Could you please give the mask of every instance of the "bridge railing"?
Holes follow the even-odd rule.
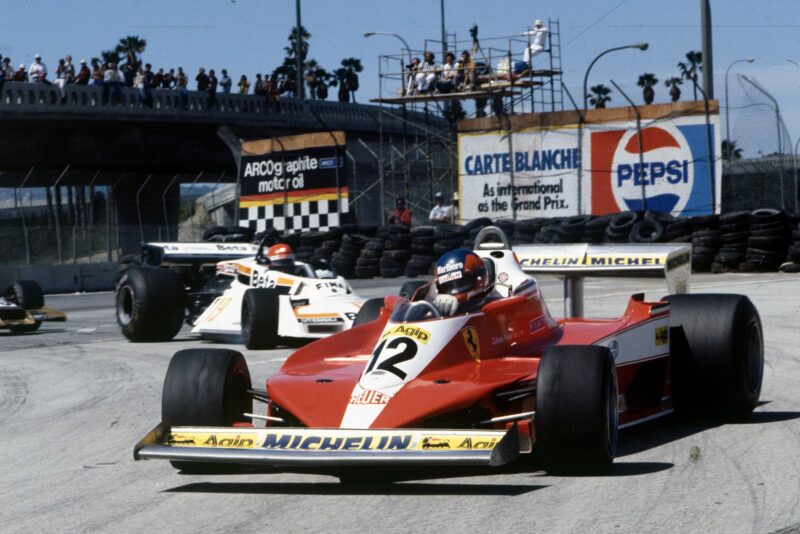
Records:
[[[323,122],[323,127],[342,128],[350,125],[364,129],[374,130],[378,129],[379,107],[372,105],[316,100],[302,100],[282,96],[278,102],[265,96],[222,93],[216,93],[214,101],[204,92],[190,91],[184,97],[179,90],[151,89],[149,100],[142,100],[137,89],[126,87],[117,88],[89,85],[66,85],[63,99],[58,86],[35,83],[5,82],[0,91],[0,112],[35,113],[60,113],[85,115],[102,114],[161,117],[169,115],[216,121],[222,118],[231,119],[251,119],[262,120],[266,114],[274,121],[284,122],[300,122],[297,126]],[[384,128],[402,129],[402,122],[390,116],[383,116]],[[434,116],[429,120],[436,121],[441,119]],[[422,120],[422,114],[414,120]]]

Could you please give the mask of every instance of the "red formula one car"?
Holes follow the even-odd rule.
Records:
[[[297,350],[262,389],[253,389],[243,356],[232,350],[193,349],[178,352],[171,361],[164,385],[161,424],[135,446],[135,459],[166,459],[182,470],[199,472],[226,463],[332,473],[344,478],[361,467],[427,465],[501,465],[534,457],[545,470],[567,472],[597,471],[609,466],[614,457],[619,429],[679,410],[737,418],[751,413],[759,397],[763,365],[763,341],[759,315],[747,297],[737,295],[679,294],[648,303],[641,294],[633,295],[619,318],[554,317],[547,308],[535,279],[528,272],[554,271],[567,277],[568,316],[579,308],[582,275],[659,271],[676,288],[686,287],[691,252],[685,245],[635,246],[510,247],[500,231],[492,228],[477,237],[475,251],[483,260],[497,291],[503,295],[471,313],[443,317],[431,303],[437,286],[423,283],[410,299],[394,295],[365,304],[355,327]],[[268,403],[266,413],[253,414],[252,399]]]

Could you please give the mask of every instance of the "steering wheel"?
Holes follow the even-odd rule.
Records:
[[[431,303],[425,300],[419,300],[411,303],[406,314],[406,321],[417,321],[425,318],[429,312],[434,318],[442,318],[440,311]]]

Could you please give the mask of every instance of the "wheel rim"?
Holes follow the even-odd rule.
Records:
[[[760,387],[763,371],[763,347],[760,329],[755,323],[751,323],[748,330],[746,362],[746,374],[748,389],[751,394],[756,392]]]
[[[132,289],[130,286],[125,285],[120,290],[118,294],[118,304],[117,309],[119,323],[125,326],[131,323],[134,305],[134,294]]]
[[[607,452],[612,459],[616,451],[618,436],[618,410],[617,387],[617,378],[615,369],[612,368],[611,375],[611,379],[609,380],[606,395],[606,418]]]

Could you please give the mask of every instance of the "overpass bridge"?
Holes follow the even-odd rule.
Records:
[[[436,114],[410,112],[403,116],[391,109],[373,105],[281,98],[278,105],[262,96],[217,93],[215,105],[211,106],[208,94],[190,91],[186,97],[173,90],[152,89],[149,106],[141,102],[137,90],[123,86],[118,95],[99,86],[67,85],[64,99],[55,85],[7,82],[0,88],[0,188],[21,188],[67,186],[105,188],[120,227],[139,227],[130,238],[119,236],[122,251],[134,249],[141,237],[156,239],[141,227],[164,226],[167,234],[177,235],[179,184],[190,182],[236,182],[235,160],[217,132],[225,125],[240,139],[262,138],[316,131],[345,130],[348,143],[346,154],[357,183],[351,183],[351,195],[365,189],[363,200],[371,206],[363,212],[381,217],[375,208],[378,189],[370,186],[380,175],[381,142],[418,138],[433,128],[446,129],[448,124]]]

